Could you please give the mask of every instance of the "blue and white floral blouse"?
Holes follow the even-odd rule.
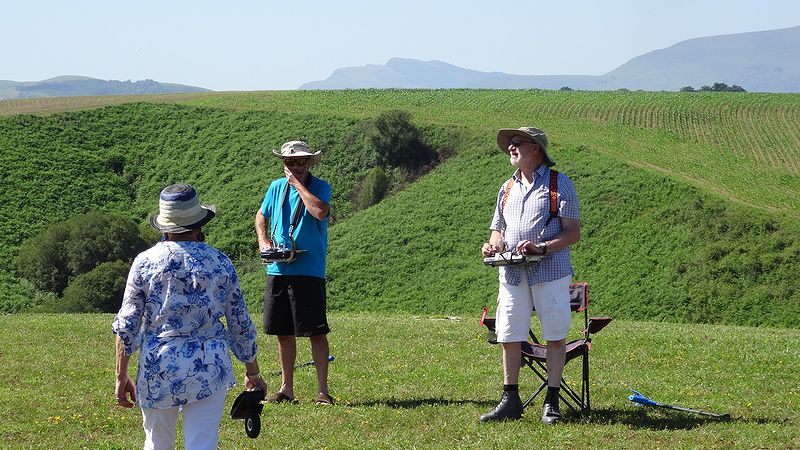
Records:
[[[229,348],[240,361],[247,363],[257,359],[256,328],[249,316],[233,265],[226,255],[205,243],[184,241],[163,241],[136,256],[129,273],[121,307],[112,325],[113,332],[121,338],[126,356],[140,349],[136,389],[139,406],[143,408],[169,408],[203,399],[222,389],[227,389],[236,383]],[[227,330],[221,320],[224,316]]]

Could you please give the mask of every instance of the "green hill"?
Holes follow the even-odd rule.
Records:
[[[577,278],[592,283],[593,312],[634,319],[800,327],[796,310],[800,294],[795,286],[800,270],[799,196],[800,104],[796,95],[740,94],[600,93],[525,91],[369,91],[240,93],[186,98],[184,105],[132,104],[44,116],[19,115],[0,118],[0,283],[1,307],[10,313],[42,300],[28,284],[13,277],[13,258],[20,242],[53,222],[93,209],[126,212],[141,220],[157,209],[157,190],[171,182],[186,181],[197,185],[205,202],[216,203],[220,214],[207,231],[209,241],[235,258],[252,308],[259,308],[263,277],[255,252],[252,218],[265,187],[280,171],[270,149],[289,139],[303,138],[326,152],[315,172],[333,183],[336,220],[332,229],[329,262],[330,305],[333,309],[419,313],[474,314],[484,304],[492,304],[496,294],[496,272],[481,265],[478,248],[486,238],[495,194],[512,170],[493,142],[496,128],[534,124],[548,131],[558,169],[575,180],[582,206],[582,240],[573,250]],[[352,214],[349,193],[369,165],[360,144],[361,122],[389,109],[408,110],[433,146],[455,148],[455,157],[372,208]]]
[[[133,81],[104,80],[81,76],[60,76],[46,80],[30,82],[18,82],[6,80],[0,80],[0,99],[4,100],[13,99],[23,99],[45,97],[128,95],[191,92],[210,92],[210,90],[198,87],[169,83],[161,83],[150,79]]]

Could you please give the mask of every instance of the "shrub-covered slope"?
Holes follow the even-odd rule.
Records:
[[[512,168],[493,143],[494,128],[450,125],[440,120],[417,120],[436,147],[446,145],[457,149],[456,157],[370,209],[351,215],[348,194],[368,164],[359,141],[361,114],[350,114],[345,102],[339,115],[248,110],[242,111],[167,105],[135,104],[44,117],[14,116],[0,119],[0,216],[4,217],[0,228],[0,308],[10,312],[35,299],[33,288],[13,277],[12,259],[20,242],[51,223],[93,209],[125,212],[141,220],[156,210],[158,189],[177,180],[196,184],[204,202],[217,204],[220,214],[207,231],[208,239],[235,258],[251,306],[258,308],[264,278],[254,252],[253,215],[266,185],[281,172],[269,150],[287,139],[303,138],[326,152],[315,173],[332,182],[337,220],[331,232],[329,263],[330,305],[332,309],[472,314],[495,299],[497,273],[481,264],[478,247],[486,239],[495,193]],[[592,283],[593,311],[620,317],[657,320],[800,326],[795,309],[800,296],[795,287],[800,259],[800,230],[788,219],[726,200],[676,176],[639,168],[596,148],[597,140],[586,140],[586,146],[564,143],[555,133],[552,152],[560,170],[571,176],[578,188],[582,209],[582,241],[573,249],[577,278]],[[625,129],[630,141],[652,149],[660,135],[632,127]],[[692,144],[678,139],[663,151],[693,151]],[[325,101],[336,94],[319,93]],[[519,115],[513,125],[528,121]]]

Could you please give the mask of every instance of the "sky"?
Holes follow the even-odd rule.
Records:
[[[292,90],[307,82],[325,79],[337,68],[385,63],[393,57],[443,61],[467,69],[525,75],[601,75],[642,54],[694,38],[800,26],[800,0],[551,0],[547,1],[497,0],[487,1],[457,0],[348,0],[326,1],[288,0],[237,1],[181,0],[6,0],[0,12],[0,80],[38,81],[62,75],[79,75],[108,80],[145,80],[191,85],[219,91]]]

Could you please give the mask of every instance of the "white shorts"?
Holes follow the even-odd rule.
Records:
[[[571,322],[571,315],[569,286],[571,282],[571,275],[554,281],[539,283],[529,287],[525,279],[517,286],[500,283],[496,316],[496,333],[498,342],[518,342],[527,341],[533,311],[535,310],[541,326],[543,339],[547,341],[556,341],[565,339]]]

